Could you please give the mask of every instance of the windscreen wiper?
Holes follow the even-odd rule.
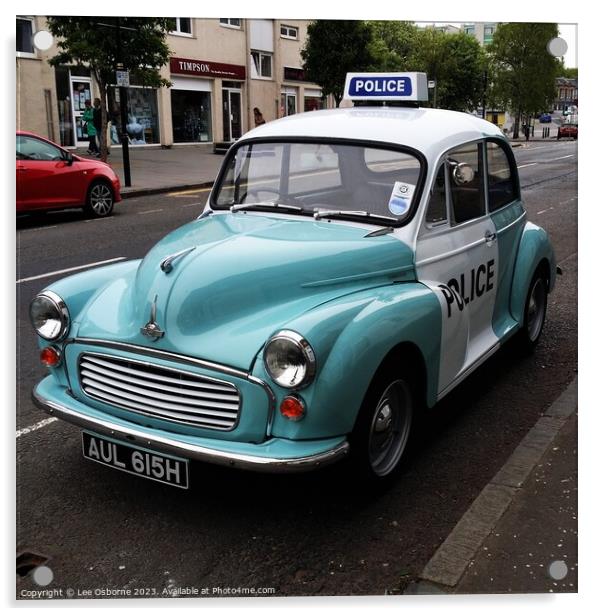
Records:
[[[355,216],[377,220],[397,223],[400,221],[396,218],[375,214],[365,211],[355,211],[351,210],[347,211],[343,210],[316,210],[313,215],[316,220],[324,218],[330,218],[350,216]]]
[[[305,210],[302,207],[298,206],[277,203],[268,201],[268,202],[245,203],[241,204],[237,204],[230,207],[230,212],[235,212],[243,210],[256,208],[279,209],[291,211],[297,211],[301,212]]]

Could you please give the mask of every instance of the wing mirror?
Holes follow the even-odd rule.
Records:
[[[65,152],[64,160],[67,166],[72,166],[74,161],[74,158],[72,153],[70,152]]]
[[[458,163],[450,160],[449,163],[452,168],[452,176],[454,181],[457,185],[461,185],[468,184],[474,180],[475,174],[474,170],[468,163],[462,162]]]

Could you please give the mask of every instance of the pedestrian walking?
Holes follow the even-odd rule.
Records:
[[[253,111],[254,112],[254,116],[255,126],[259,126],[266,123],[266,122],[261,112],[258,107],[255,107]]]
[[[82,119],[85,124],[84,126],[89,139],[89,145],[87,153],[91,155],[95,155],[98,154],[98,148],[96,140],[97,132],[94,123],[94,113],[89,100],[85,100],[85,108]]]
[[[102,116],[101,101],[98,97],[94,99],[93,116],[93,122],[96,132],[96,137],[97,149],[98,151],[97,156],[100,157],[101,153],[101,146],[102,124]],[[109,155],[108,148],[107,146],[107,155]]]

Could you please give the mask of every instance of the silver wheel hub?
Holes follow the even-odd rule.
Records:
[[[540,277],[534,285],[531,291],[528,302],[527,311],[527,329],[530,340],[534,342],[538,337],[543,326],[545,309],[545,299],[546,289],[543,281]]]
[[[395,468],[401,457],[407,444],[412,420],[412,399],[409,388],[406,382],[402,380],[397,380],[390,383],[385,389],[375,409],[371,422],[368,446],[370,464],[374,473],[378,476],[386,476]]]
[[[91,189],[90,202],[91,207],[95,213],[102,216],[108,214],[112,208],[113,200],[111,191],[105,184],[97,184]]]

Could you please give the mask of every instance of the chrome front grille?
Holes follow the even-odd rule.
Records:
[[[88,396],[113,406],[137,412],[143,415],[178,423],[220,430],[232,430],[238,422],[241,398],[238,389],[231,383],[185,371],[177,370],[151,363],[102,354],[82,354],[79,358],[79,376],[81,388]]]

